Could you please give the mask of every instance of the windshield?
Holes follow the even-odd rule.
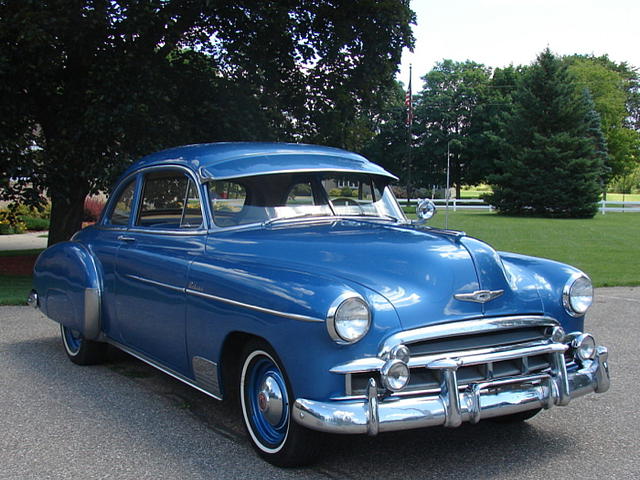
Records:
[[[343,217],[365,217],[388,221],[407,222],[406,218],[387,184],[389,179],[363,174],[326,172],[264,175],[224,181],[212,181],[208,183],[209,195],[214,222],[217,226],[224,227],[277,221],[295,218],[336,216]]]

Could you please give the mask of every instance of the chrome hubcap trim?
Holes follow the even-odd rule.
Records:
[[[281,422],[284,408],[283,396],[282,391],[278,383],[271,375],[267,375],[263,381],[257,396],[259,408],[264,417],[272,426],[276,426]]]

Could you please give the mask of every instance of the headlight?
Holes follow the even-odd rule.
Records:
[[[593,302],[593,289],[591,281],[585,274],[574,274],[565,285],[563,292],[563,304],[567,313],[572,316],[577,317],[584,315]]]
[[[327,316],[327,326],[329,334],[334,341],[341,344],[349,344],[354,343],[361,339],[369,330],[371,319],[370,311],[368,305],[362,298],[351,296],[345,299],[344,296],[338,299],[330,309]]]

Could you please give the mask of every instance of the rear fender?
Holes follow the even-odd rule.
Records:
[[[38,258],[34,267],[34,286],[39,298],[41,310],[51,319],[69,328],[80,331],[84,337],[92,341],[99,337],[101,329],[101,299],[102,287],[101,280],[102,276],[99,264],[83,244],[71,241],[56,244],[43,252]]]

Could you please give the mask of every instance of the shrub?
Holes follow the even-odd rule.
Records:
[[[50,222],[48,218],[42,218],[35,216],[21,215],[20,218],[25,224],[27,230],[40,231],[48,230]]]
[[[13,206],[8,210],[0,211],[0,234],[17,234],[26,232],[26,226],[24,222],[20,219],[16,213],[17,206]]]
[[[344,186],[340,191],[340,196],[345,197],[350,197],[354,196],[351,188],[347,186]]]
[[[86,197],[84,204],[84,221],[89,222],[93,222],[97,221],[105,205],[105,201],[97,197]]]

